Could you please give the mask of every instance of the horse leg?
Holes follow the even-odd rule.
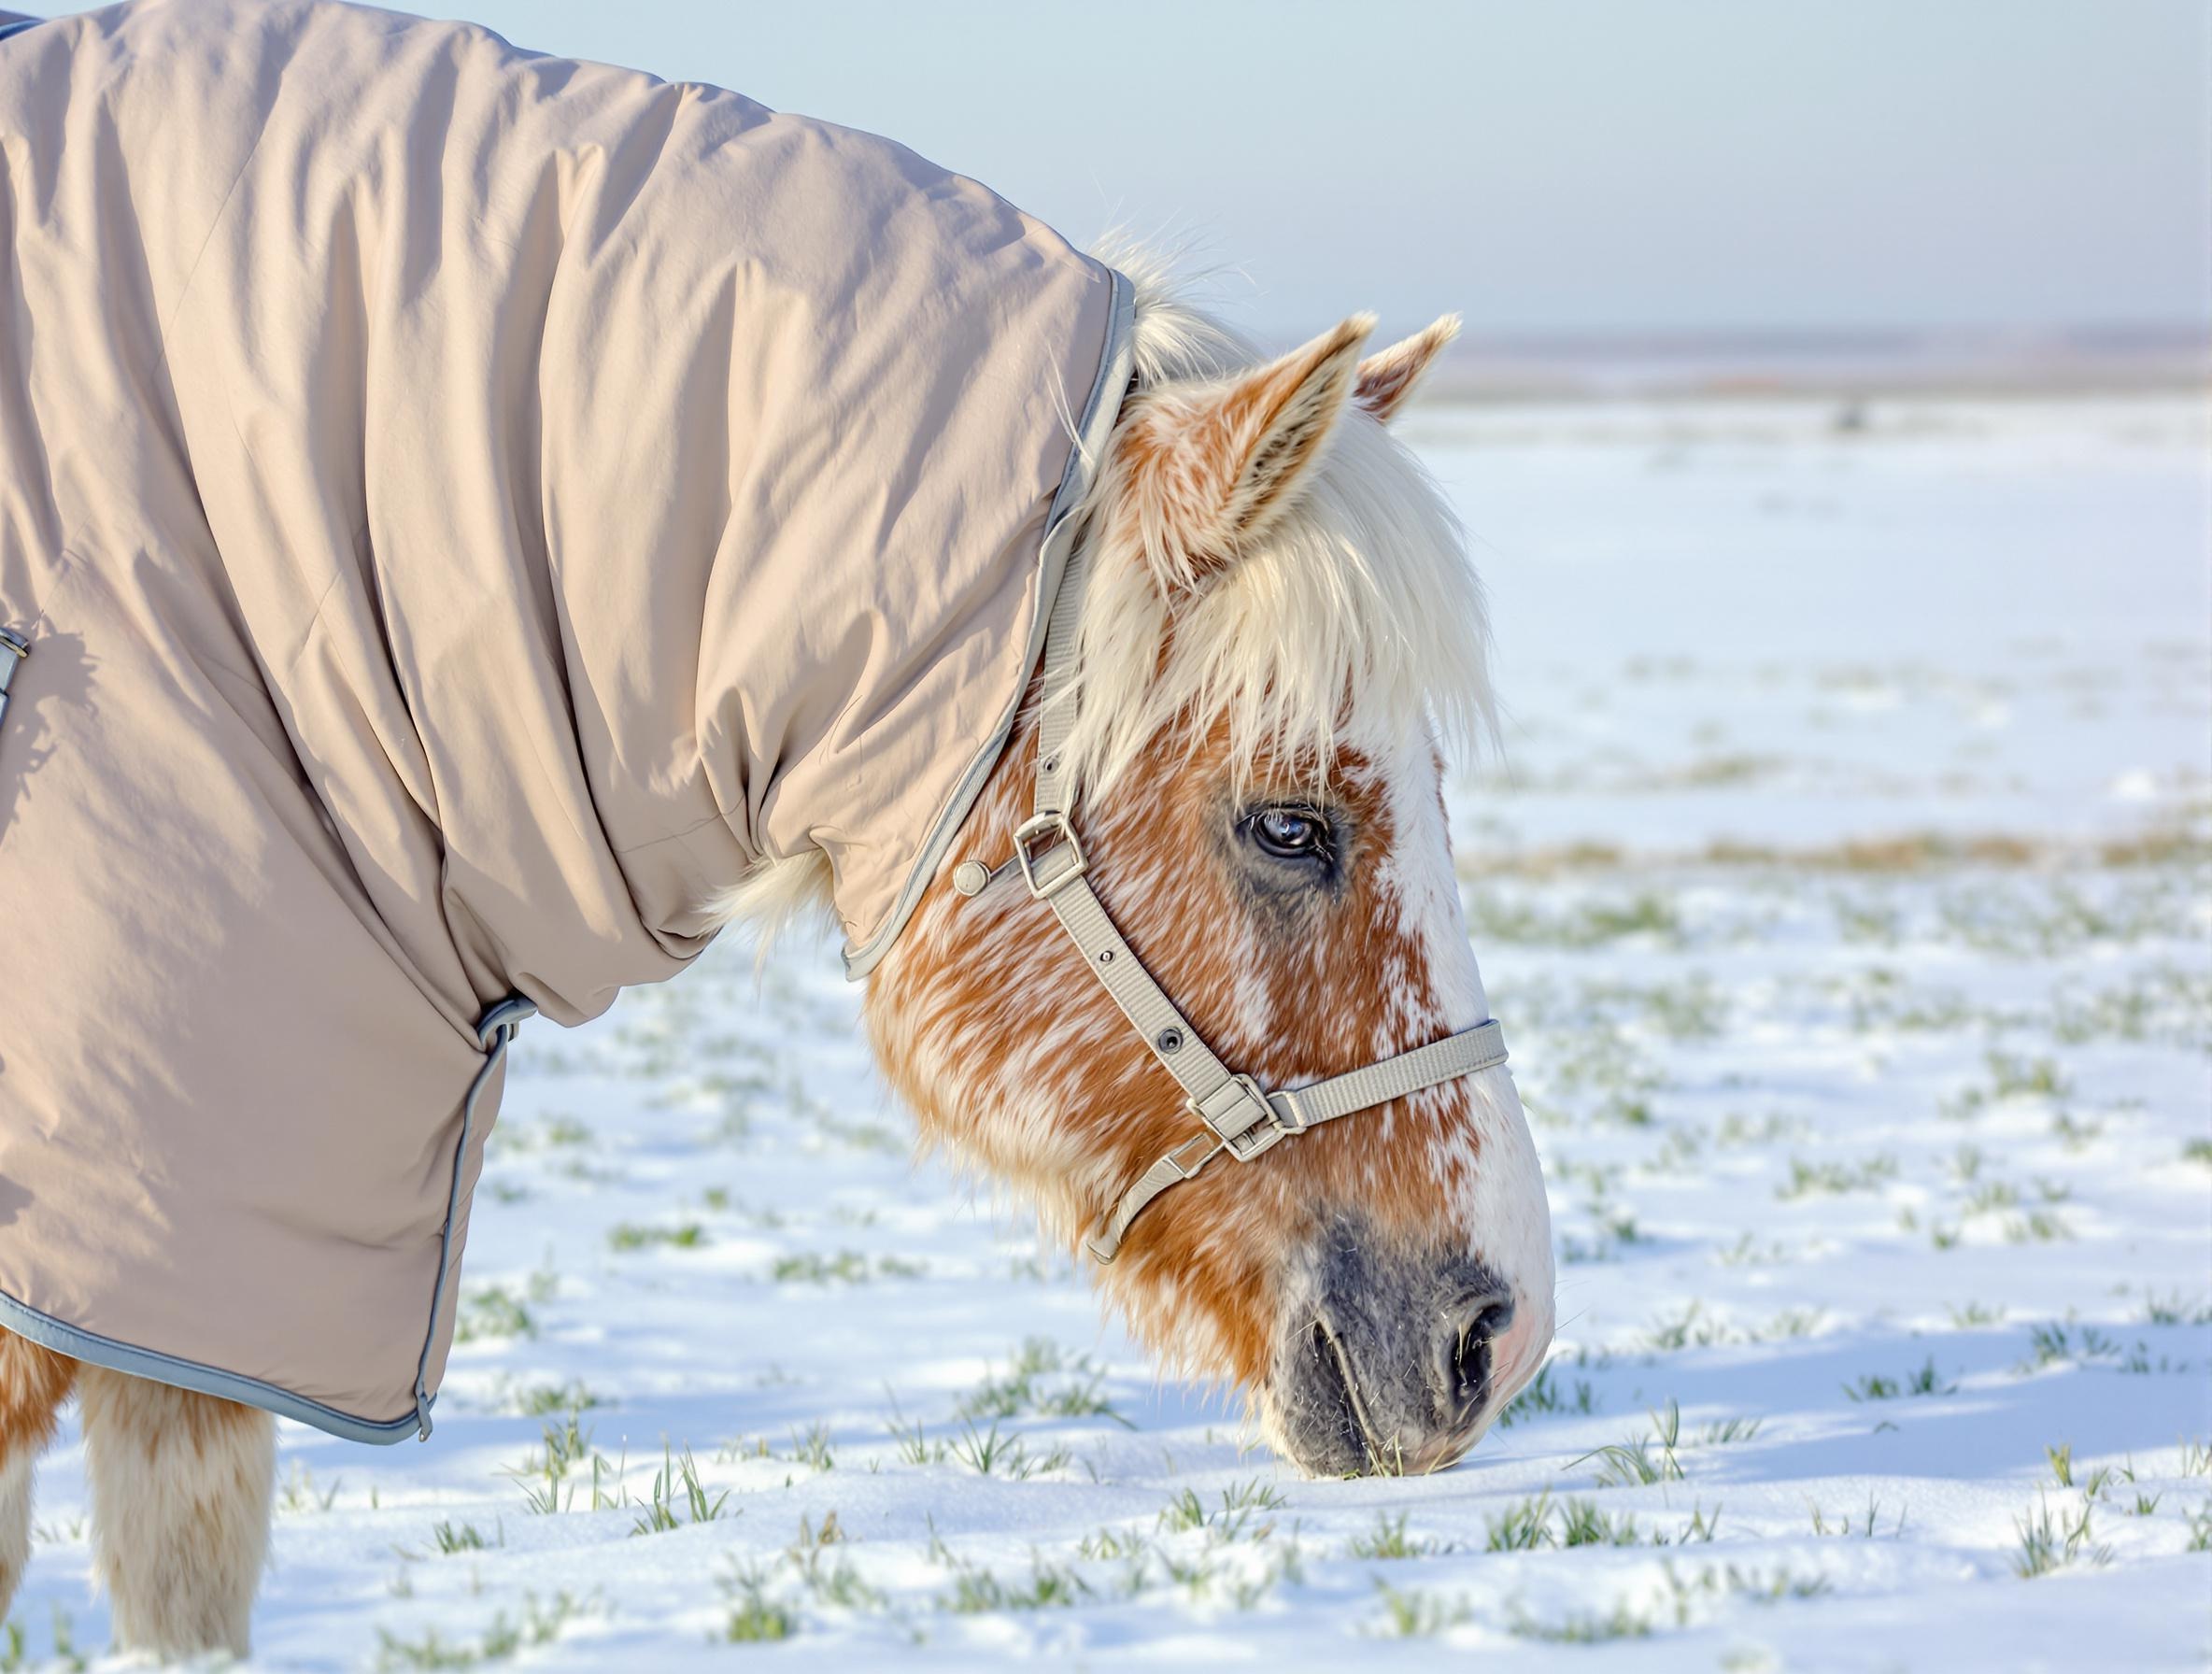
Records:
[[[89,1366],[84,1368],[80,1400],[87,1449],[97,1570],[112,1599],[117,1648],[182,1656],[211,1651],[248,1653],[251,1609],[266,1549],[275,1468],[274,1423],[265,1412]]]
[[[33,1480],[35,1460],[52,1436],[55,1413],[68,1394],[78,1370],[78,1363],[4,1330],[0,1330],[0,1618],[7,1614],[29,1557]]]

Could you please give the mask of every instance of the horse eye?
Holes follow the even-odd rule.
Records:
[[[1244,824],[1247,831],[1259,850],[1275,858],[1291,861],[1328,858],[1331,833],[1327,822],[1315,813],[1287,808],[1268,808],[1252,815]]]

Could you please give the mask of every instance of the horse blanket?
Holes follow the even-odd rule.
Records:
[[[759,862],[821,851],[858,975],[895,936],[1000,752],[1033,669],[1082,489],[1128,376],[1127,282],[976,184],[876,137],[777,113],[721,90],[520,51],[485,31],[316,0],[138,0],[0,38],[0,626],[18,639],[0,731],[0,1325],[81,1358],[259,1405],[362,1440],[425,1433],[452,1327],[459,1255],[512,1022],[532,1009],[570,1026],[687,965],[715,931],[713,903]]]

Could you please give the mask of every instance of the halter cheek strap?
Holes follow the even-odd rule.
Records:
[[[1163,1191],[1193,1177],[1223,1152],[1248,1162],[1294,1134],[1506,1062],[1501,1026],[1493,1020],[1360,1069],[1295,1089],[1268,1092],[1249,1075],[1232,1072],[1189,1023],[1130,949],[1087,879],[1088,865],[1068,811],[1061,756],[1072,725],[1076,629],[1088,558],[1081,542],[1069,562],[1050,620],[1044,647],[1038,767],[1031,815],[1014,832],[1013,861],[1033,899],[1043,901],[1124,1014],[1185,1094],[1187,1108],[1205,1130],[1160,1157],[1127,1189],[1085,1247],[1102,1265],[1113,1262],[1135,1218]],[[1009,869],[969,861],[955,871],[954,887],[971,898]]]

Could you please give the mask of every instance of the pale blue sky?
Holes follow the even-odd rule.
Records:
[[[2173,323],[2211,319],[2212,5],[2201,0],[1385,0],[1337,5],[1187,1],[753,4],[746,0],[432,0],[419,8],[477,20],[522,44],[730,86],[770,104],[884,133],[979,178],[1081,241],[1114,220],[1184,235],[1238,276],[1223,293],[1243,323],[1272,335],[1371,305],[1395,328],[1456,308],[1486,333]]]

